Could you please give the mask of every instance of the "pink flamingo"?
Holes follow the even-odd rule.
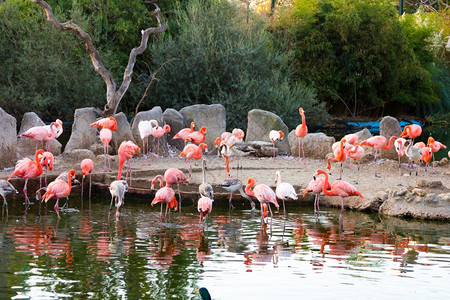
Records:
[[[185,142],[191,142],[195,144],[199,144],[204,142],[205,141],[206,127],[202,126],[199,131],[194,131],[188,134],[186,138],[185,137]]]
[[[336,156],[333,158],[331,157],[327,159],[327,169],[329,170],[331,169],[331,165],[330,162],[333,161],[337,161],[341,162],[340,174],[339,181],[342,177],[343,169],[343,164],[347,159],[347,152],[344,145],[347,142],[345,141],[347,140],[343,139],[338,143],[339,147],[333,147],[334,156]]]
[[[424,147],[420,150],[422,150],[421,160],[425,162],[425,173],[427,176],[427,169],[430,162],[433,154],[432,149],[431,147]]]
[[[132,186],[131,165],[129,160],[139,151],[140,151],[140,148],[132,142],[130,141],[123,141],[119,147],[118,151],[119,159],[119,170],[117,180],[121,180],[121,177],[124,163],[127,161],[128,165],[126,173],[126,177],[125,181],[129,180],[128,179],[128,174],[130,177],[130,182],[129,186],[131,187]]]
[[[268,186],[264,184],[259,184],[255,185],[255,181],[253,178],[249,178],[245,189],[245,193],[250,196],[256,198],[260,202],[261,208],[261,227],[263,224],[264,219],[263,214],[263,204],[273,203],[278,210],[279,206],[277,201],[275,192]],[[271,216],[271,224],[272,222],[273,215],[271,210],[270,205],[268,205]]]
[[[55,134],[55,138],[58,138],[63,132],[63,122],[59,119],[52,123],[55,123],[56,132]],[[51,135],[52,131],[51,128],[51,124],[49,125],[45,125],[44,127]]]
[[[186,159],[185,161],[187,165],[190,159],[194,159],[199,160],[202,158],[203,154],[202,148],[203,150],[204,148],[206,153],[207,149],[207,145],[203,143],[199,144],[201,145],[190,144],[186,145],[183,150],[180,154],[179,157],[183,157],[183,155]],[[189,178],[193,177],[192,176],[192,166],[189,162]]]
[[[323,185],[322,190],[325,195],[332,196],[337,196],[341,197],[341,218],[344,211],[344,198],[355,195],[359,196],[364,199],[364,198],[361,194],[354,186],[347,182],[342,180],[338,180],[334,181],[330,186],[328,179],[328,174],[324,171],[319,168],[313,176],[314,180],[319,174],[323,174],[325,176],[325,180]]]
[[[182,139],[184,141],[190,133],[194,132],[194,128],[195,124],[196,123],[192,122],[191,121],[190,128],[185,128],[180,130],[173,138],[174,139]]]
[[[89,202],[91,198],[91,185],[92,187],[91,180],[91,175],[93,171],[94,164],[92,160],[87,158],[88,159],[83,159],[81,162],[82,178],[81,193],[81,197],[83,200],[83,194],[84,180],[87,175],[89,175]]]
[[[282,131],[271,130],[269,133],[269,137],[272,142],[273,146],[273,159],[275,159],[275,143],[283,140],[284,134]]]
[[[36,150],[34,151],[37,151],[39,142],[45,140],[43,139],[48,139],[52,136],[52,132],[50,134],[44,126],[36,126],[29,128],[29,129],[18,136],[19,138],[26,137],[27,137],[36,142]]]
[[[41,164],[39,161],[39,155],[44,153],[44,149],[39,149],[35,154],[35,162],[28,158],[24,158],[18,161],[16,164],[14,172],[8,177],[7,182],[14,176],[18,176],[20,178],[25,178],[25,182],[23,190],[25,197],[25,204],[30,204],[30,201],[27,195],[27,183],[30,178],[38,177],[42,173],[43,169]]]
[[[157,145],[158,151],[158,155],[160,155],[160,139],[165,133],[169,133],[171,130],[170,126],[169,125],[165,125],[162,127],[158,126],[155,128],[153,130],[152,134],[155,139],[158,139],[158,147]]]
[[[75,171],[76,170],[72,169],[68,172],[67,179],[67,183],[65,180],[57,179],[49,184],[44,195],[43,196],[40,202],[45,201],[46,203],[51,199],[57,199],[54,208],[57,214],[59,220],[60,217],[59,212],[59,198],[69,197],[72,187],[71,182],[71,178],[75,175]]]
[[[165,181],[167,186],[170,187],[174,184],[178,185],[177,186],[177,190],[179,198],[179,206],[181,212],[181,203],[182,199],[181,197],[179,185],[182,183],[189,184],[188,180],[182,171],[176,168],[170,168],[165,171],[164,176]]]
[[[399,169],[401,166],[401,156],[402,158],[405,154],[406,149],[405,142],[406,144],[406,139],[402,138],[397,138],[394,143],[395,149],[398,155]]]
[[[162,222],[162,216],[163,204],[166,203],[165,220],[167,223],[167,214],[169,209],[175,208],[175,212],[177,210],[177,206],[178,204],[175,197],[175,193],[173,189],[167,186],[167,185],[163,187],[163,180],[161,175],[159,175],[153,179],[154,181],[159,180],[160,189],[156,192],[155,197],[151,203],[151,206],[155,205],[153,204],[161,203],[160,221]],[[152,183],[153,185],[153,180]]]
[[[308,192],[312,192],[315,196],[314,203],[314,210],[315,212],[319,210],[320,193],[322,192],[324,181],[325,183],[325,178],[323,177],[316,177],[316,178],[310,181],[307,187],[304,191],[303,194],[303,198]]]
[[[406,137],[412,139],[413,144],[415,138],[420,136],[422,132],[422,128],[420,125],[414,124],[410,124],[412,125],[407,125],[405,126],[403,131],[400,136],[401,137]]]
[[[103,118],[90,124],[91,127],[106,128],[112,131],[117,131],[117,122],[114,117],[110,116],[111,117]]]
[[[299,108],[299,112],[302,118],[302,123],[296,127],[295,131],[296,137],[300,139],[298,146],[298,151],[299,159],[298,163],[300,166],[300,148],[301,147],[303,154],[304,163],[306,166],[306,160],[304,152],[304,137],[307,135],[308,131],[306,124],[305,118],[305,114],[302,108]],[[301,146],[300,146],[300,142],[301,142]]]
[[[284,215],[286,215],[285,204],[285,200],[295,200],[299,199],[294,188],[291,184],[286,182],[282,182],[281,175],[280,171],[276,171],[275,177],[277,186],[276,185],[276,189],[275,193],[278,199],[280,199],[283,201],[283,205]]]
[[[231,134],[237,138],[241,141],[243,141],[245,134],[243,130],[239,128],[234,128],[231,133]]]
[[[210,198],[203,196],[199,199],[197,209],[200,214],[200,224],[203,219],[206,224],[206,219],[208,214],[211,213],[212,209],[213,200]]]
[[[433,161],[435,160],[434,157],[434,153],[440,150],[441,149],[445,149],[447,148],[446,145],[443,144],[435,140],[434,138],[430,136],[428,139],[427,144],[427,146],[431,148],[433,153]]]
[[[46,126],[42,126],[50,133],[42,140],[45,142],[46,142],[45,150],[48,150],[49,148],[49,143],[55,139],[58,132],[57,126],[59,125],[58,123],[54,122],[53,122],[49,125],[49,129],[51,130],[48,130]]]
[[[380,148],[387,150],[391,148],[393,144],[393,140],[398,138],[399,137],[392,136],[390,137],[389,142],[387,145],[387,140],[384,136],[380,135],[376,136],[374,136],[364,141],[359,145],[363,146],[367,146],[372,147],[375,151],[374,155],[375,171],[375,177],[380,177],[377,173],[377,162],[378,152]]]
[[[47,170],[51,170],[50,171],[53,169],[54,157],[52,153],[48,151],[45,151],[43,154],[39,155],[39,160],[43,168],[45,168],[45,186],[47,186]],[[42,186],[42,174],[39,176],[40,180],[40,189]]]
[[[353,146],[352,146],[347,150],[347,154],[351,159],[356,160],[358,161],[364,157],[365,153],[365,152],[364,148],[359,145],[357,141],[355,141]],[[355,183],[358,184],[359,178],[359,174],[360,166],[359,163],[357,167],[358,173],[357,179]]]
[[[105,158],[104,163],[104,167],[103,172],[112,171],[110,163],[109,154],[109,144],[112,138],[112,132],[110,129],[106,128],[102,128],[100,131],[100,138],[103,143],[104,147],[104,152]],[[106,168],[107,164],[108,161],[108,163],[109,169]]]
[[[353,145],[358,141],[359,137],[357,134],[349,134],[345,135],[342,139],[345,139],[347,143],[351,144],[352,145]]]

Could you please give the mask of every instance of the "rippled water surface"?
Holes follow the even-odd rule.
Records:
[[[159,223],[159,207],[151,208],[148,202],[128,200],[117,220],[113,211],[109,212],[109,199],[93,199],[90,208],[86,199],[83,206],[72,197],[69,211],[63,212],[59,221],[49,201],[47,208],[36,204],[24,213],[24,206],[18,201],[10,201],[8,213],[3,209],[0,233],[0,299],[54,299],[67,297],[101,299],[200,299],[194,290],[205,285],[215,299],[328,299],[332,298],[351,299],[407,298],[412,299],[447,297],[450,274],[450,227],[448,223],[397,219],[345,210],[342,225],[339,224],[339,210],[323,208],[316,216],[310,207],[289,206],[287,217],[275,213],[272,226],[261,227],[258,212],[237,208],[230,216],[226,207],[215,207],[205,226],[199,224],[199,216],[193,206],[184,206],[181,213],[172,213],[168,223]]]

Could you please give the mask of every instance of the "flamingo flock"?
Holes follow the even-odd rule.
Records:
[[[430,136],[427,143],[414,143],[414,139],[421,135],[422,129],[419,125],[407,125],[399,137],[393,136],[388,139],[380,134],[359,142],[358,134],[349,134],[332,146],[333,157],[327,159],[326,169],[331,170],[331,162],[340,162],[340,178],[330,184],[328,172],[319,168],[311,175],[313,179],[302,192],[303,197],[311,191],[315,196],[314,211],[318,212],[321,193],[328,196],[337,196],[341,198],[341,218],[344,211],[344,198],[352,196],[365,197],[351,184],[343,179],[343,165],[349,158],[355,161],[361,160],[366,154],[364,146],[374,148],[375,178],[380,176],[377,169],[379,149],[389,149],[394,146],[398,156],[399,168],[401,167],[401,158],[406,155],[409,160],[410,176],[415,164],[419,175],[418,167],[421,162],[425,163],[425,173],[427,174],[428,166],[434,158],[434,153],[447,147]],[[260,203],[261,225],[264,224],[269,211],[272,225],[273,214],[270,204],[279,209],[278,199],[283,202],[283,215],[287,214],[285,200],[298,200],[298,195],[293,185],[281,180],[281,171],[275,171],[276,190],[263,183],[256,184],[254,177],[248,178],[245,188],[242,180],[231,176],[230,166],[232,158],[246,156],[241,147],[245,133],[242,129],[235,128],[232,132],[223,132],[214,143],[219,153],[225,160],[226,179],[217,186],[230,193],[229,200],[230,213],[234,207],[232,203],[233,193],[239,192],[241,196],[249,201],[253,211],[255,207],[252,197]],[[37,142],[34,160],[27,158],[18,160],[14,170],[6,181],[0,179],[0,193],[3,198],[3,205],[7,206],[6,195],[18,192],[9,180],[16,176],[25,180],[23,190],[26,205],[30,204],[27,191],[27,184],[29,179],[41,176],[44,170],[52,170],[54,162],[52,152],[37,148],[39,141],[49,142],[62,134],[62,122],[58,120],[45,127],[34,127],[21,134],[20,138],[28,138]],[[199,199],[197,205],[201,223],[206,223],[214,202],[213,186],[207,181],[206,160],[205,154],[208,150],[205,140],[207,128],[202,126],[197,132],[193,121],[188,128],[184,128],[174,135],[174,139],[182,139],[186,144],[178,157],[184,157],[189,174],[188,178],[192,179],[192,160],[201,160],[202,168],[202,181],[199,187]],[[179,185],[182,183],[189,184],[189,180],[179,168],[168,168],[164,174],[156,175],[151,181],[151,190],[157,190],[150,205],[161,204],[160,221],[167,221],[171,210],[181,211],[181,195]],[[119,167],[116,181],[112,182],[109,188],[111,195],[111,208],[114,201],[116,209],[116,217],[120,216],[119,209],[124,203],[125,194],[132,185],[131,164],[130,160],[142,150],[131,141],[123,141],[118,149]],[[54,209],[59,219],[59,198],[69,198],[76,170],[72,169],[47,185],[47,176],[45,176],[45,186],[38,189],[45,191],[40,201],[47,202],[51,199],[56,199]],[[161,155],[160,150],[159,139],[171,130],[169,125],[160,126],[156,120],[144,120],[137,125],[143,143],[142,152],[145,160],[150,150],[148,139],[150,135],[154,136],[154,141],[158,140],[158,150],[154,156],[158,159]],[[110,172],[109,145],[113,134],[117,129],[117,122],[112,116],[98,120],[90,125],[99,129],[99,135],[104,147],[105,158],[103,172]],[[294,131],[298,142],[298,164],[307,164],[304,149],[304,140],[308,133],[304,108],[299,108],[301,122]],[[94,172],[94,162],[90,159],[83,159],[80,164],[82,178],[81,195],[83,199],[84,180],[89,174],[89,200],[91,196],[91,177]],[[275,144],[283,139],[284,135],[282,131],[270,130],[269,137],[273,144],[273,162],[276,156]],[[125,163],[127,165],[125,179],[121,179]],[[177,185],[178,201],[173,185]],[[242,167],[238,161],[238,170]],[[159,183],[159,189],[155,189]]]

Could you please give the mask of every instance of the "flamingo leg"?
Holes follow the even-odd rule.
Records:
[[[271,225],[270,223],[272,229],[273,214],[271,210],[271,207],[269,202],[268,205],[267,205],[269,209],[271,217]]]
[[[234,206],[232,204],[232,197],[233,193],[231,191],[229,201],[229,208],[230,210],[234,209]]]
[[[301,147],[303,155],[303,157],[304,165],[308,164],[306,162],[306,161],[304,149],[304,138],[301,138]]]
[[[26,205],[31,203],[30,202],[30,201],[27,194],[27,187],[28,177],[27,179],[26,177],[24,186],[23,190],[25,197],[25,203]]]
[[[179,199],[179,210],[181,214],[181,199],[182,201],[179,185],[179,183],[177,183],[177,188]]]
[[[302,138],[297,138],[299,139],[298,144],[298,165],[302,164],[301,163],[301,153],[300,155],[301,151],[300,153],[301,145],[301,141],[300,139]]]
[[[275,148],[274,144],[276,143],[272,142],[273,146],[273,160],[275,160]]]
[[[264,218],[263,213],[263,205],[260,201],[260,205],[261,219],[261,226],[263,226],[263,222]]]
[[[343,214],[344,210],[344,200],[343,199],[345,198],[341,197],[341,214]]]
[[[60,219],[59,208],[59,197],[56,201],[54,208],[55,212],[57,213],[58,219]]]
[[[167,224],[167,220],[168,206],[169,204],[166,204],[165,217],[165,221]]]
[[[163,206],[163,202],[161,202],[161,206],[160,217],[160,222],[162,222],[162,216]]]
[[[92,185],[91,180],[91,174],[89,174],[89,178],[90,176],[89,181],[89,203],[91,199],[91,189]]]
[[[84,188],[83,190],[84,185],[84,181],[85,175],[82,176],[82,180],[81,187],[82,185],[81,192],[81,198],[83,201],[83,192]]]
[[[285,200],[283,199],[282,198],[283,206],[284,215],[286,215],[285,204]],[[270,205],[269,204],[269,206],[270,206]]]
[[[7,207],[8,204],[6,200],[6,198],[3,194],[2,196],[4,201],[3,202],[3,208],[6,204]]]
[[[375,172],[375,177],[379,177],[377,178],[382,177],[377,174],[377,162],[378,154],[378,150],[376,150],[374,156]]]

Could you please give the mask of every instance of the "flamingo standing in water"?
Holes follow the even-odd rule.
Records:
[[[81,197],[83,200],[84,181],[85,178],[88,174],[89,176],[89,202],[91,198],[91,186],[92,188],[91,180],[91,175],[93,171],[94,164],[92,160],[87,158],[88,159],[83,159],[81,162],[82,177],[81,192]]]
[[[306,165],[306,160],[304,150],[304,137],[307,135],[308,131],[306,124],[305,118],[305,114],[303,108],[299,108],[299,112],[302,118],[302,123],[296,127],[295,131],[296,137],[296,138],[300,139],[298,146],[298,153],[299,159],[298,163],[300,166],[301,157],[300,152],[300,148],[302,149],[303,155],[304,164]]]
[[[165,179],[167,187],[172,187],[173,183],[177,185],[177,190],[179,198],[178,200],[179,202],[179,208],[181,213],[181,203],[182,199],[181,197],[179,185],[182,183],[189,184],[188,180],[182,171],[176,168],[170,168],[165,171],[164,176],[164,181]]]
[[[269,137],[273,145],[273,158],[275,161],[275,143],[283,140],[284,134],[282,131],[271,130],[269,133]]]
[[[206,219],[208,214],[211,213],[212,209],[213,200],[210,198],[202,195],[198,202],[197,209],[200,214],[200,224],[202,220],[203,219],[206,224]]]
[[[174,139],[182,139],[184,141],[190,133],[194,132],[194,128],[195,124],[196,123],[192,122],[191,121],[190,128],[185,128],[180,130],[173,138]]]
[[[314,203],[314,212],[319,211],[320,192],[321,193],[322,192],[324,181],[325,183],[325,178],[323,177],[317,177],[312,180],[309,183],[307,187],[304,191],[303,194],[303,198],[308,192],[312,192],[315,196]]]
[[[389,143],[387,144],[387,138],[381,135],[377,135],[370,138],[360,143],[361,146],[367,146],[372,147],[375,151],[374,155],[375,173],[375,177],[380,177],[377,173],[377,161],[378,153],[379,149],[383,149],[388,150],[392,147],[393,143],[393,140],[399,138],[395,136],[391,136],[389,140]]]
[[[191,144],[187,144],[182,151],[179,156],[182,157],[184,156],[186,159],[185,161],[187,165],[190,159],[194,159],[198,160],[202,158],[203,154],[202,148],[203,150],[204,148],[206,153],[207,149],[207,145],[203,143],[199,145]],[[193,177],[192,176],[192,166],[189,162],[189,178]]]
[[[213,187],[207,182],[206,177],[206,161],[204,158],[202,161],[202,182],[199,186],[199,193],[203,196],[212,199],[214,199],[214,196]]]
[[[45,201],[46,203],[51,199],[57,199],[54,208],[57,214],[59,220],[60,217],[59,212],[59,199],[61,198],[68,197],[70,194],[72,186],[71,181],[72,178],[75,174],[75,170],[71,169],[68,173],[67,178],[67,183],[65,180],[57,179],[49,184],[47,188],[45,193],[40,201]]]
[[[248,195],[244,193],[243,188],[242,181],[238,179],[228,178],[223,181],[223,182],[219,184],[219,188],[220,187],[230,192],[229,204],[230,210],[234,208],[232,204],[232,199],[233,193],[239,191],[242,197],[246,198],[250,203],[253,211],[255,207],[255,206],[254,202],[252,200]]]
[[[18,192],[11,183],[2,179],[0,181],[0,194],[3,198],[4,202],[3,201],[3,206],[8,205],[6,198],[7,195],[11,193],[15,193],[17,194]]]
[[[178,204],[175,197],[175,193],[173,189],[167,186],[163,186],[163,180],[161,175],[159,175],[153,179],[152,183],[153,185],[153,181],[159,180],[160,189],[156,192],[154,200],[151,202],[151,206],[155,205],[153,204],[161,203],[160,221],[162,222],[162,216],[163,204],[166,203],[165,218],[164,216],[166,223],[167,221],[167,214],[169,209],[175,208],[175,212],[177,210],[177,206]]]
[[[406,137],[412,139],[412,143],[414,144],[414,140],[415,138],[420,136],[422,132],[422,128],[420,125],[414,124],[410,124],[412,125],[407,125],[405,126],[403,131],[400,136],[401,137]]]
[[[268,204],[269,210],[271,214],[271,224],[273,216],[269,203],[273,203],[278,210],[279,206],[277,201],[275,192],[268,186],[264,184],[259,184],[255,185],[255,181],[253,178],[249,178],[245,189],[245,193],[250,196],[256,198],[260,202],[261,206],[261,227],[264,223],[263,210],[263,204]]]
[[[14,176],[18,176],[20,178],[25,178],[25,182],[23,190],[25,197],[25,204],[30,204],[30,201],[27,195],[27,183],[30,178],[38,177],[42,174],[43,168],[39,160],[39,155],[44,153],[44,149],[39,149],[35,154],[35,162],[28,158],[24,158],[18,161],[16,164],[14,172],[8,177],[7,182]]]
[[[337,161],[341,162],[340,174],[339,181],[342,177],[343,169],[343,164],[347,159],[347,152],[344,145],[345,145],[347,140],[343,139],[337,144],[334,145],[339,145],[339,147],[337,146],[333,147],[334,156],[336,156],[333,158],[331,157],[327,159],[327,169],[330,170],[331,166],[330,162],[333,161]]]
[[[104,167],[103,172],[112,171],[110,163],[109,152],[109,144],[112,138],[112,132],[110,129],[106,128],[102,128],[100,131],[100,138],[103,143],[104,147],[104,156],[105,154]],[[108,161],[108,163],[109,169],[106,168],[107,164]]]
[[[112,199],[111,197],[110,210],[113,202],[115,199],[116,214],[117,219],[120,215],[119,210],[122,205],[123,205],[124,201],[124,196],[125,194],[128,190],[128,185],[126,181],[122,180],[116,180],[111,183],[109,187],[109,189]]]
[[[152,134],[154,138],[158,140],[158,144],[157,147],[158,151],[158,155],[160,155],[160,139],[165,133],[169,133],[171,130],[170,126],[169,125],[165,125],[162,127],[158,126],[155,128],[153,130]]]
[[[132,172],[131,168],[131,164],[129,160],[139,151],[140,151],[140,148],[131,141],[123,141],[119,147],[118,151],[119,159],[119,170],[117,180],[121,180],[121,177],[124,163],[127,161],[128,167],[127,165],[126,176],[126,182],[128,179],[128,174],[130,177],[130,183],[129,185],[131,188],[132,184],[132,179],[131,172]]]
[[[294,188],[291,184],[286,182],[282,182],[281,175],[280,171],[276,171],[275,177],[277,186],[275,191],[277,198],[282,200],[283,204],[284,215],[286,215],[285,204],[285,200],[297,200],[298,198]]]
[[[344,198],[355,195],[359,196],[364,199],[364,198],[361,194],[354,186],[347,182],[342,180],[338,180],[334,181],[330,186],[328,179],[328,175],[324,170],[318,169],[313,176],[314,179],[321,174],[325,175],[325,180],[323,185],[322,190],[325,195],[332,196],[337,196],[341,197],[341,219],[344,211]]]
[[[54,157],[52,153],[48,151],[46,151],[41,155],[39,155],[39,160],[43,168],[45,168],[45,186],[47,186],[47,170],[51,170],[50,171],[53,169]],[[42,173],[39,178],[40,180],[40,189],[42,186]]]

